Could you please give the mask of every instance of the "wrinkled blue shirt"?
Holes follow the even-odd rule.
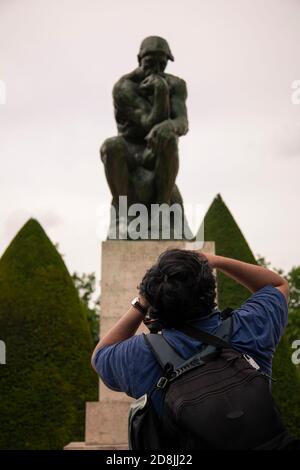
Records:
[[[263,372],[271,376],[272,372],[272,361],[273,355],[286,326],[288,313],[288,307],[284,295],[275,287],[268,285],[254,293],[242,306],[233,312],[233,330],[230,342],[234,349],[250,355],[257,363]],[[162,370],[141,334],[139,334],[121,342],[99,348],[94,357],[94,366],[104,383],[112,390],[124,392],[135,399],[152,390],[161,376]],[[197,354],[203,343],[175,329],[164,329],[162,333],[167,342],[185,359]],[[216,309],[212,315],[205,319],[194,320],[191,324],[210,333],[214,334],[221,322],[220,311]],[[156,391],[152,396],[154,406],[160,415],[162,403],[162,395]]]

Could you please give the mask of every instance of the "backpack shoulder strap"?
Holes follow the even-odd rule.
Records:
[[[225,346],[216,345],[209,343],[204,347],[200,354],[201,358],[204,360],[205,357],[209,357],[212,354],[216,352],[219,347],[227,349],[229,348],[232,349],[232,347],[230,343],[230,339],[232,335],[233,327],[233,320],[232,316],[230,316],[225,320],[223,320],[221,324],[217,330],[214,336],[218,339],[219,337],[222,342],[225,342]]]
[[[143,334],[145,342],[149,346],[157,361],[164,370],[168,364],[173,366],[174,370],[178,368],[185,360],[178,354],[176,352],[168,343],[164,338],[162,334],[146,334],[148,335]]]
[[[181,331],[190,336],[197,339],[205,344],[213,346],[216,348],[231,348],[229,341],[231,336],[232,330],[233,320],[231,315],[225,320],[221,324],[214,335],[207,332],[203,330],[199,329],[187,324],[180,328],[180,332]]]
[[[185,328],[180,329],[180,331],[187,332],[187,334],[198,339],[207,345],[201,353],[201,355],[205,356],[215,352],[217,348],[231,348],[229,342],[231,335],[233,322],[231,316],[224,320],[217,330],[215,336],[192,327],[187,327],[188,333]],[[180,367],[185,361],[168,343],[164,338],[162,334],[142,334],[146,343],[150,348],[160,366],[165,369],[168,364],[172,365],[174,370]]]

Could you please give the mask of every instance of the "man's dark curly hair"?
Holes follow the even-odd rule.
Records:
[[[158,318],[163,327],[172,328],[180,327],[185,323],[190,320],[203,317],[209,315],[216,306],[215,300],[216,294],[216,282],[211,268],[206,257],[194,251],[177,249],[168,249],[160,255],[157,261],[145,274],[139,287],[140,292],[150,304],[149,315],[152,318]]]

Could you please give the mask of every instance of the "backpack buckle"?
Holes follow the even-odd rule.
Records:
[[[157,388],[160,389],[164,389],[166,386],[168,382],[168,378],[164,377],[163,375],[162,378],[161,376],[157,383]]]

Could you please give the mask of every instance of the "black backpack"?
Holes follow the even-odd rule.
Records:
[[[162,449],[179,450],[195,450],[232,449],[236,450],[257,449],[285,449],[293,446],[295,441],[289,436],[273,401],[270,388],[270,378],[263,374],[253,359],[247,355],[234,350],[229,343],[232,327],[232,317],[230,316],[222,322],[215,335],[199,330],[187,325],[179,330],[203,342],[203,346],[200,352],[187,360],[183,360],[159,333],[144,335],[144,339],[152,351],[163,371],[162,375],[153,390],[148,394],[143,396],[131,405],[129,416],[129,449],[156,450]],[[161,418],[158,417],[151,403],[151,397],[155,389],[164,395],[163,413]]]

